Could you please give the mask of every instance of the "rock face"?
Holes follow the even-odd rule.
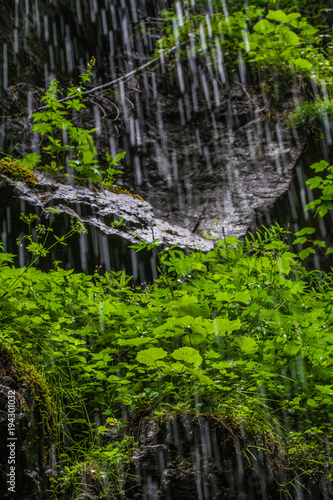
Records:
[[[34,372],[30,370],[29,374],[15,366],[10,356],[4,352],[0,352],[0,454],[1,458],[0,469],[0,499],[44,500],[48,498],[46,491],[49,487],[46,472],[48,468],[49,450],[51,445],[50,434],[50,425],[52,425],[52,418],[49,407],[46,402],[45,388],[40,385],[41,378],[33,379]],[[7,481],[12,480],[13,484]]]
[[[123,80],[104,92],[92,93],[87,101],[88,108],[83,117],[83,126],[99,128],[95,138],[102,165],[105,152],[110,151],[113,156],[120,150],[126,150],[124,176],[118,180],[125,188],[138,193],[151,204],[157,218],[212,238],[244,234],[254,219],[256,210],[266,210],[288,189],[294,166],[303,148],[303,142],[284,125],[286,115],[299,97],[297,88],[286,90],[281,95],[275,94],[274,115],[270,113],[272,94],[266,95],[263,87],[244,67],[228,74],[228,66],[223,63],[217,68],[211,57],[181,59],[171,56]],[[39,150],[40,146],[36,137],[30,133],[31,125],[27,115],[37,108],[42,86],[53,76],[57,75],[65,85],[93,55],[97,58],[95,86],[127,73],[148,61],[154,48],[153,18],[157,17],[159,9],[168,7],[168,2],[112,2],[113,6],[106,9],[103,1],[96,1],[91,9],[87,2],[73,2],[66,0],[59,2],[39,1],[39,12],[34,3],[28,13],[22,1],[15,9],[13,3],[6,0],[1,7],[9,12],[9,27],[12,22],[18,41],[16,45],[8,44],[7,82],[2,85],[2,118],[0,146],[8,151],[13,148],[17,155]],[[145,22],[147,33],[135,28],[141,22]],[[24,60],[29,61],[29,68],[24,67]]]
[[[57,209],[58,213],[54,215],[53,233],[59,237],[65,234],[71,227],[71,218],[78,219],[84,223],[88,233],[71,237],[69,246],[58,245],[51,253],[48,260],[43,260],[45,266],[51,266],[54,259],[61,260],[66,267],[93,273],[95,266],[100,265],[107,271],[123,269],[134,276],[134,280],[144,281],[156,276],[156,258],[150,254],[147,258],[147,252],[137,253],[128,246],[143,240],[149,242],[158,238],[163,246],[177,245],[181,249],[201,249],[206,251],[212,248],[213,244],[183,228],[155,218],[153,207],[148,203],[133,195],[112,192],[108,190],[94,191],[82,186],[66,185],[37,173],[39,181],[34,188],[27,187],[26,183],[13,181],[4,176],[0,176],[0,218],[2,222],[5,250],[17,254],[16,240],[27,232],[27,226],[20,219],[20,212],[37,213],[40,217],[39,222],[48,226],[50,217],[49,207]],[[20,264],[24,265],[25,255],[20,247]]]

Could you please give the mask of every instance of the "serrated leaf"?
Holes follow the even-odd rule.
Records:
[[[315,170],[316,173],[324,170],[328,167],[329,163],[324,160],[319,161],[321,162],[317,162],[311,165],[310,168],[314,170]]]
[[[307,240],[308,239],[304,236],[300,237],[296,239],[292,242],[292,245],[299,244],[304,244]]]
[[[293,234],[296,236],[302,236],[308,234],[312,234],[314,233],[316,229],[314,228],[308,227],[306,227],[295,233]]]
[[[298,255],[301,260],[303,260],[309,256],[311,254],[315,254],[315,250],[314,249],[310,247],[310,248],[303,249]]]

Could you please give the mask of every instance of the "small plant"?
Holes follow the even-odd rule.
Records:
[[[26,249],[31,255],[31,262],[29,266],[30,267],[35,263],[38,258],[47,256],[51,249],[58,244],[66,245],[66,240],[75,234],[86,234],[87,230],[81,221],[71,216],[70,220],[71,224],[70,230],[62,236],[60,237],[53,234],[54,242],[48,245],[48,239],[51,233],[53,233],[52,224],[53,218],[55,214],[60,214],[59,210],[49,206],[47,210],[51,213],[50,221],[47,227],[43,224],[39,224],[35,226],[34,237],[31,227],[32,223],[39,217],[35,214],[28,214],[22,213],[20,219],[28,225],[28,234],[25,235],[17,241],[18,245],[22,246],[24,241],[28,242]]]
[[[84,129],[75,125],[71,115],[73,110],[79,113],[86,108],[84,101],[84,84],[91,81],[95,62],[93,58],[88,65],[88,71],[80,75],[81,80],[79,85],[68,88],[66,99],[59,101],[57,97],[59,90],[59,81],[53,80],[50,84],[48,89],[41,100],[45,102],[45,108],[40,111],[35,112],[32,116],[34,124],[31,130],[40,134],[42,138],[47,140],[48,144],[41,147],[50,161],[44,165],[55,172],[67,171],[64,175],[75,174],[80,181],[90,181],[95,184],[113,187],[116,175],[124,173],[123,171],[113,168],[118,166],[121,159],[125,156],[126,152],[119,153],[113,160],[108,152],[105,156],[109,166],[105,172],[100,168],[97,158],[97,154],[92,135],[97,129]],[[22,161],[27,168],[34,168],[41,160],[41,156],[30,152]]]
[[[131,456],[136,445],[132,437],[126,437],[120,441],[108,445],[100,446],[95,443],[90,446],[87,451],[80,450],[79,456],[74,461],[68,454],[64,453],[61,458],[64,464],[62,473],[57,481],[57,489],[63,493],[71,493],[76,496],[80,493],[94,491],[95,494],[102,495],[108,495],[108,498],[114,498],[122,492],[122,483],[125,476],[125,472],[132,460]]]

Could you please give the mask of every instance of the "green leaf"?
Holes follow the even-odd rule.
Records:
[[[305,236],[301,236],[303,237],[300,237],[296,239],[292,242],[292,245],[299,244],[303,244],[307,241],[307,237]]]
[[[314,233],[316,229],[314,228],[308,227],[306,227],[295,233],[294,232],[295,236],[302,236],[308,234],[312,234]]]
[[[250,301],[251,300],[251,296],[249,290],[242,290],[244,291],[236,292],[233,298],[236,302],[246,303]]]
[[[309,256],[310,254],[314,254],[316,253],[314,249],[312,247],[304,249],[298,254],[300,259],[303,260]]]
[[[278,22],[286,23],[288,20],[288,16],[282,10],[278,10],[274,11],[275,10],[269,10],[267,15],[266,18]]]
[[[169,354],[165,350],[161,348],[157,348],[153,347],[146,350],[141,350],[137,355],[136,359],[140,362],[145,364],[149,366],[155,365],[157,360],[159,360],[164,358]]]
[[[322,248],[325,248],[326,246],[326,245],[325,241],[319,240],[314,240],[313,243],[314,246],[318,246]]]
[[[266,20],[267,19],[262,19],[253,26],[254,31],[261,34],[268,35],[274,32],[276,28],[276,26],[272,23]]]
[[[310,168],[314,170],[315,170],[316,173],[325,170],[328,166],[329,164],[324,160],[319,161],[321,162],[317,162],[311,165]]]
[[[306,185],[307,183],[310,187],[310,189],[314,189],[321,185],[322,181],[323,183],[323,178],[319,176],[316,176],[314,177],[307,180],[306,181]]]
[[[220,302],[231,302],[233,297],[232,296],[232,295],[227,292],[219,292],[215,295],[215,299]]]
[[[230,320],[226,318],[215,318],[214,321],[215,334],[217,335],[220,334],[224,335],[226,332],[231,333],[236,330],[240,329],[241,325],[241,323],[240,319],[232,320]]]
[[[297,59],[293,61],[293,64],[302,70],[311,71],[312,67],[312,64],[308,60],[300,58],[297,58]]]
[[[238,345],[241,351],[246,354],[251,354],[257,351],[258,350],[258,346],[256,342],[253,338],[244,336],[236,336],[235,338]]]
[[[183,347],[176,350],[172,353],[171,354],[172,357],[177,360],[182,361],[193,364],[198,367],[202,362],[203,359],[199,353],[199,351],[191,347]]]
[[[207,376],[202,373],[198,370],[191,368],[186,368],[187,373],[188,372],[199,380],[199,381],[205,385],[215,385],[213,380],[211,379]]]
[[[281,32],[279,34],[281,41],[285,44],[293,46],[296,46],[301,44],[301,41],[299,37],[293,32],[287,28],[283,29],[285,30],[281,30]]]
[[[31,169],[35,168],[37,164],[41,161],[41,155],[34,153],[29,153],[31,154],[27,154],[22,160],[22,164],[27,168]]]

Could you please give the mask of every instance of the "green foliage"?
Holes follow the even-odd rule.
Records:
[[[306,182],[310,189],[319,191],[319,195],[305,206],[305,210],[315,210],[315,216],[324,217],[329,211],[333,209],[333,166],[330,166],[326,161],[322,160],[311,165],[310,168],[317,173],[321,172],[325,174],[325,177],[318,175],[308,179]],[[315,228],[306,227],[296,233],[297,238],[293,241],[293,245],[298,244],[302,245],[307,244],[307,247],[302,249],[302,250],[298,255],[303,260],[311,254],[315,254],[317,249],[326,249],[326,253],[328,255],[333,253],[333,246],[326,248],[326,241],[316,240],[309,236],[315,233]]]
[[[315,189],[319,189],[321,191],[320,196],[313,201],[307,204],[305,208],[307,210],[315,208],[316,209],[315,214],[322,217],[327,214],[328,211],[333,209],[333,166],[329,166],[329,165],[325,160],[320,161],[322,162],[314,163],[311,167],[316,173],[326,171],[326,177],[316,176],[307,180],[306,182],[310,187],[311,190]]]
[[[309,101],[297,105],[289,120],[291,126],[305,125],[318,127],[318,120],[327,121],[332,115],[333,84],[332,61],[333,40],[327,21],[327,10],[318,4],[299,1],[292,4],[288,1],[276,3],[257,0],[249,5],[238,2],[216,2],[214,10],[208,9],[205,2],[179,2],[177,8],[161,13],[162,22],[157,30],[160,37],[153,57],[160,57],[163,52],[173,48],[177,49],[175,59],[184,58],[211,66],[219,80],[225,81],[226,75],[225,65],[230,73],[246,64],[259,75],[261,83],[265,83],[266,90],[278,97],[280,89],[289,90],[291,84],[302,89],[306,85]]]
[[[97,158],[97,153],[92,135],[97,129],[86,129],[76,126],[73,111],[78,114],[87,107],[84,103],[84,84],[91,81],[93,73],[94,59],[88,65],[88,69],[86,73],[81,74],[81,80],[79,85],[68,88],[66,99],[60,101],[57,97],[59,90],[59,84],[58,80],[53,80],[41,100],[45,102],[45,108],[40,111],[35,112],[32,116],[34,124],[31,130],[38,133],[42,138],[47,140],[48,144],[41,147],[50,161],[44,166],[55,172],[67,170],[74,172],[80,181],[88,181],[110,187],[114,186],[115,176],[124,172],[117,169],[119,163],[126,153],[124,152],[118,154],[112,159],[109,153],[106,153],[106,159],[109,166],[104,172],[100,167]],[[41,160],[41,156],[32,152],[23,159],[23,164],[29,168],[34,168]]]
[[[286,232],[277,225],[247,237],[243,243],[234,238],[227,238],[206,254],[195,252],[186,255],[175,248],[159,252],[157,240],[149,246],[158,254],[161,276],[150,286],[133,288],[124,271],[87,276],[58,268],[46,274],[30,266],[24,272],[11,266],[13,255],[0,253],[1,323],[0,342],[17,355],[30,359],[51,385],[58,416],[58,446],[64,455],[63,490],[69,489],[78,482],[84,463],[99,476],[105,472],[113,486],[122,489],[116,478],[122,475],[114,467],[120,457],[116,448],[96,448],[96,439],[104,434],[110,425],[121,421],[124,408],[131,419],[150,408],[150,412],[180,411],[213,412],[244,423],[248,429],[259,425],[268,436],[274,436],[276,426],[280,426],[282,444],[287,454],[307,462],[308,458],[302,451],[307,445],[321,468],[327,456],[312,429],[331,437],[333,356],[332,274],[307,273],[285,242]],[[110,470],[106,472],[100,469],[106,450],[110,455]],[[287,414],[296,439],[291,439],[284,423]],[[98,433],[93,422],[97,411],[101,421]],[[308,236],[309,231],[304,230],[298,237]],[[298,446],[297,439],[305,443],[303,447]]]
[[[323,124],[326,126],[333,117],[333,103],[331,99],[322,99],[318,99],[310,102],[304,101],[297,105],[294,111],[290,115],[288,119],[288,123],[290,127],[298,127],[302,126],[316,132],[318,129],[318,125]]]
[[[61,459],[63,466],[62,474],[54,487],[54,492],[61,493],[66,493],[71,492],[73,498],[80,494],[88,491],[92,494],[107,496],[109,498],[114,498],[123,492],[121,488],[123,473],[132,461],[131,454],[135,445],[133,438],[127,437],[118,442],[102,446],[97,443],[93,444],[85,451],[80,449],[74,462],[69,455],[62,454]],[[99,427],[99,434],[102,434],[106,428]]]

